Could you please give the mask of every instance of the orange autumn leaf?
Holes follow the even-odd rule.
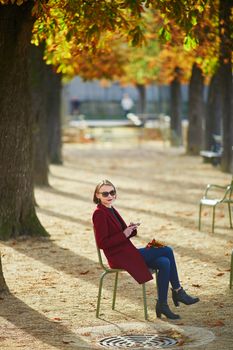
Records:
[[[146,248],[158,248],[165,247],[166,245],[165,243],[155,239],[152,239],[151,241],[147,243]]]
[[[185,341],[186,340],[182,339],[178,341],[178,346],[180,346],[184,345]]]
[[[225,325],[225,323],[221,320],[218,320],[214,321],[206,321],[205,323],[210,327],[221,327]]]

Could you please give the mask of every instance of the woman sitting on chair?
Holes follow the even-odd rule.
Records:
[[[158,298],[156,306],[156,316],[160,318],[162,314],[171,319],[179,319],[180,316],[172,312],[167,303],[168,289],[170,281],[172,288],[172,298],[175,306],[179,306],[179,302],[189,305],[198,302],[199,298],[189,296],[181,286],[179,280],[175,260],[172,249],[168,246],[164,246],[157,248],[152,247],[150,248],[146,247],[137,249],[129,239],[137,234],[137,223],[131,223],[128,227],[118,212],[112,205],[116,197],[116,188],[109,180],[104,180],[97,185],[94,193],[93,200],[97,205],[92,217],[97,245],[101,249],[103,250],[106,257],[111,268],[123,269],[127,271],[137,282],[141,284],[153,279],[153,277],[149,269],[158,269]]]

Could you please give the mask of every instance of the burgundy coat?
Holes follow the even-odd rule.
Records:
[[[136,247],[132,243],[129,238],[124,235],[123,231],[127,226],[123,219],[114,207],[113,209],[122,224],[122,226],[110,211],[108,208],[101,204],[98,204],[96,209],[94,212],[92,217],[96,241],[98,247],[103,250],[106,257],[111,268],[117,268],[126,270],[138,283],[145,283],[153,278],[143,258]]]

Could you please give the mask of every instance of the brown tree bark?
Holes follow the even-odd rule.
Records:
[[[61,119],[61,74],[56,74],[52,67],[53,66],[46,66],[47,88],[47,113],[48,119],[47,117],[48,140],[48,152],[50,163],[60,165],[63,163],[62,156],[62,142]]]
[[[37,186],[49,186],[48,176],[49,168],[48,149],[47,110],[47,81],[46,76],[47,72],[46,65],[43,59],[44,53],[44,48],[42,45],[38,47],[31,45],[30,50],[30,88],[32,103],[31,113],[34,119],[33,137],[34,141],[34,184]]]
[[[39,221],[36,214],[34,205],[33,178],[33,143],[32,139],[33,117],[30,112],[30,97],[28,81],[28,58],[31,36],[32,22],[31,7],[34,3],[30,1],[20,6],[14,5],[10,5],[0,6],[0,112],[0,172],[1,176],[0,187],[0,238],[5,240],[11,237],[21,235],[49,235]]]
[[[199,155],[199,154],[203,147],[203,127],[205,114],[204,95],[204,78],[201,69],[194,63],[192,69],[192,73],[189,86],[189,108],[188,112],[189,116],[189,122],[187,140],[187,153],[193,155]]]
[[[170,88],[171,93],[170,94],[170,107],[171,125],[170,123],[171,131],[171,145],[174,146],[179,146],[183,144],[182,137],[182,119],[181,112],[182,104],[181,85],[180,81],[181,71],[179,67],[175,67],[175,76],[171,83]]]
[[[1,259],[1,252],[0,255],[0,295],[5,294],[3,293],[8,293],[9,291],[8,287],[7,287],[3,273]]]
[[[137,88],[139,94],[139,98],[138,111],[142,117],[145,112],[146,106],[146,88],[144,84],[136,84],[136,88]]]
[[[224,172],[229,172],[233,173],[233,105],[233,94],[232,71],[232,51],[233,47],[232,42],[232,6],[233,8],[232,0],[220,0],[219,5],[219,22],[220,44],[220,55],[219,59],[220,65],[220,87],[222,95],[223,128],[223,154],[221,163],[221,167]]]
[[[214,134],[221,135],[222,131],[222,118],[223,120],[222,111],[222,105],[221,90],[219,89],[220,83],[220,71],[218,70],[212,77],[209,85],[208,92],[207,104],[205,121],[204,142],[204,148],[207,150],[212,150],[214,145],[214,141],[213,136]]]

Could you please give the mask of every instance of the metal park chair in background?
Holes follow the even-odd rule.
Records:
[[[202,207],[205,206],[209,206],[213,208],[212,223],[212,232],[214,232],[215,222],[215,210],[217,205],[223,204],[227,204],[228,208],[230,225],[230,228],[233,228],[232,221],[231,204],[233,204],[233,176],[230,184],[226,186],[222,186],[215,184],[208,184],[206,188],[203,196],[200,201],[199,206],[199,231],[201,228],[201,223]],[[214,197],[212,194],[213,189],[214,191]],[[217,194],[217,193],[218,191],[218,198],[216,198]]]

